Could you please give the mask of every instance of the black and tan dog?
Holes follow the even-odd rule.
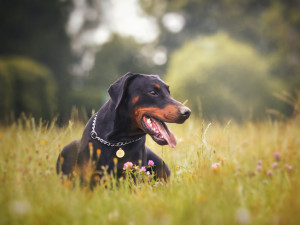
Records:
[[[109,174],[114,168],[114,158],[118,156],[117,176],[120,177],[123,173],[123,164],[129,161],[137,165],[146,166],[148,161],[151,160],[155,163],[154,171],[157,178],[166,180],[170,175],[170,171],[166,164],[154,153],[145,145],[146,134],[150,135],[154,141],[160,145],[168,145],[173,148],[176,146],[176,138],[173,133],[169,130],[165,123],[183,123],[191,114],[191,110],[170,96],[169,86],[165,83],[156,75],[146,75],[128,73],[122,77],[110,86],[108,92],[111,99],[103,105],[98,112],[92,116],[85,127],[82,138],[74,141],[64,147],[57,161],[57,173],[71,174],[76,167],[80,170],[83,177],[83,171],[90,159],[97,161],[96,165],[96,172],[101,174],[103,166],[107,166]],[[89,143],[92,143],[94,151],[90,157]],[[101,149],[101,157],[97,160],[97,149]]]

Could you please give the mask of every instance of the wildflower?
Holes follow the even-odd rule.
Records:
[[[285,164],[285,166],[288,170],[292,170],[294,168],[289,164]]]
[[[275,159],[275,160],[279,160],[280,158],[280,153],[279,152],[275,152],[273,155]]]
[[[141,167],[140,170],[140,172],[146,172],[146,168],[145,167]]]
[[[264,179],[263,182],[263,184],[267,185],[269,182],[267,179]]]
[[[258,166],[262,165],[262,160],[258,160],[257,165],[260,165]]]
[[[118,162],[118,160],[115,156],[113,159],[114,164],[117,164]]]
[[[161,186],[165,185],[160,181],[156,181],[158,182],[155,182],[154,187]]]
[[[261,165],[257,165],[256,170],[257,171],[262,171],[262,166]]]
[[[101,153],[101,149],[97,149],[97,157],[99,157]]]
[[[44,145],[48,142],[47,141],[43,139],[43,140],[40,141],[40,145]]]
[[[180,170],[179,168],[176,172],[177,175],[180,175],[182,172],[181,168]]]
[[[149,177],[151,174],[148,170],[146,173]]]
[[[65,162],[64,161],[64,157],[62,155],[60,158],[61,163]]]
[[[236,221],[240,224],[246,224],[250,223],[251,217],[249,210],[243,207],[236,209],[235,217]]]
[[[273,168],[277,168],[278,167],[278,163],[276,162],[275,161],[272,165]]]
[[[29,212],[30,210],[31,212],[31,206],[28,201],[21,200],[17,200],[15,201],[14,201],[10,203],[10,207],[9,207],[11,212],[14,214],[21,215],[23,215]]]
[[[123,166],[123,170],[127,170],[125,169],[130,168],[133,166],[133,163],[131,162],[126,162]]]
[[[215,172],[217,172],[219,170],[220,164],[221,163],[213,163],[211,167],[211,169]]]
[[[109,215],[107,216],[109,221],[111,221],[117,219],[119,216],[119,212],[118,211],[114,211],[107,214]]]
[[[148,161],[148,166],[154,166],[154,162],[151,160]]]
[[[271,177],[273,175],[273,171],[272,170],[268,170],[266,174],[267,174],[267,176]]]

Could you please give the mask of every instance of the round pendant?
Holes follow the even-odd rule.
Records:
[[[119,159],[120,158],[124,157],[125,153],[125,151],[124,150],[120,148],[116,153],[116,155]]]

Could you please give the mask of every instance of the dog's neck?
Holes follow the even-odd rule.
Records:
[[[145,133],[140,131],[136,131],[132,130],[132,120],[131,116],[126,107],[122,107],[123,110],[117,109],[115,109],[115,103],[114,105],[110,99],[98,112],[97,115],[96,127],[96,131],[99,136],[107,141],[112,142],[116,142],[133,140],[145,135]]]

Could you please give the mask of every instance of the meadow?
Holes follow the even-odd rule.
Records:
[[[184,125],[169,125],[179,141],[175,149],[159,146],[148,137],[146,144],[164,159],[172,171],[171,181],[167,183],[141,183],[129,187],[129,183],[116,187],[105,188],[105,185],[100,185],[93,191],[86,188],[80,188],[76,179],[74,184],[60,178],[55,171],[55,164],[58,155],[64,145],[81,136],[84,126],[81,122],[74,120],[64,127],[58,127],[55,122],[47,123],[24,117],[7,127],[0,127],[0,224],[28,224],[32,225],[63,224],[126,224],[130,225],[153,224],[260,224],[300,224],[300,118],[294,118],[284,122],[268,120],[256,123],[251,121],[239,124],[230,121],[226,124],[204,122],[191,117]]]

